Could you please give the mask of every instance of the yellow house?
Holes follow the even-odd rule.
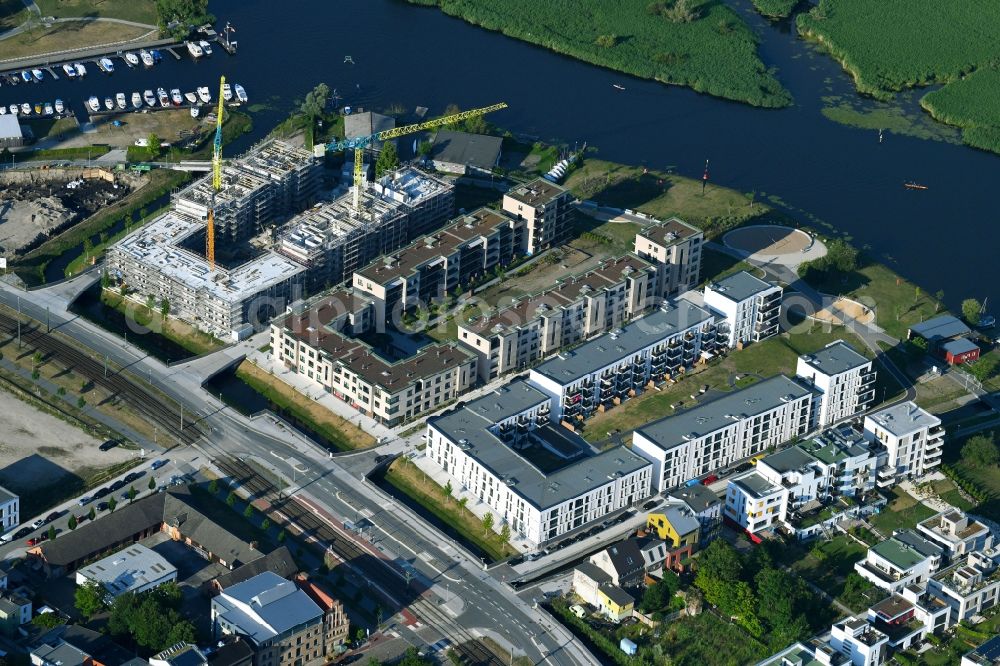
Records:
[[[663,512],[647,514],[647,529],[655,532],[658,538],[668,543],[675,549],[688,545],[696,546],[698,542],[700,524],[698,520],[689,510],[681,506],[666,506]]]
[[[618,622],[633,615],[634,605],[634,599],[620,587],[609,583],[605,583],[600,585],[598,589],[598,609],[613,622]]]

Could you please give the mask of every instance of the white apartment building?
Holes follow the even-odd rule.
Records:
[[[924,585],[940,567],[943,559],[943,549],[911,530],[903,530],[896,533],[891,537],[870,547],[864,560],[855,563],[855,571],[876,586],[894,593],[898,593],[909,585]]]
[[[660,302],[656,292],[657,270],[650,262],[633,255],[628,255],[602,263],[598,268],[576,276],[559,279],[555,286],[537,294],[516,299],[511,305],[497,312],[458,322],[458,340],[478,354],[480,379],[487,383],[502,374],[524,368],[564,347],[609,330],[641,315],[650,307]]]
[[[728,347],[733,348],[740,348],[744,345],[761,340],[779,333],[779,320],[782,295],[782,288],[771,284],[743,271],[704,286],[704,302],[706,306],[722,314],[728,329]]]
[[[864,430],[868,438],[879,442],[887,448],[887,468],[880,473],[888,477],[919,477],[941,464],[945,431],[939,418],[922,409],[912,402],[907,401],[869,415],[864,420]]]
[[[19,496],[11,492],[4,488],[0,487],[0,534],[5,533],[17,528],[20,523],[20,507]]]
[[[684,299],[677,299],[624,327],[587,342],[571,350],[561,352],[530,371],[529,382],[553,398],[553,420],[571,425],[586,418],[595,411],[603,411],[639,394],[651,384],[659,382],[712,355],[716,347],[715,321],[712,314]]]
[[[951,609],[945,604],[916,587],[910,587],[897,594],[893,594],[868,608],[867,619],[869,625],[887,635],[889,639],[887,645],[891,654],[919,645],[929,634],[942,631],[954,623]]]
[[[786,489],[772,483],[753,470],[729,479],[725,500],[724,515],[751,534],[771,528],[779,522],[786,503]]]
[[[921,535],[944,548],[946,558],[951,561],[974,552],[988,550],[994,545],[994,538],[990,529],[986,524],[972,519],[964,513],[956,509],[942,512],[917,524],[916,529]]]
[[[927,592],[950,606],[953,612],[952,621],[956,623],[970,618],[996,606],[1000,600],[1000,548],[992,547],[970,553],[957,559],[951,566],[936,573],[927,583]]]
[[[664,297],[671,297],[693,289],[699,282],[704,235],[702,231],[673,216],[667,220],[646,226],[636,235],[634,249],[636,254],[654,263],[657,268],[657,280],[656,293]]]
[[[810,428],[813,391],[785,375],[778,375],[676,415],[655,421],[636,430],[633,436],[633,450],[653,462],[654,489],[663,492],[680,486],[687,481],[716,471],[736,462],[804,435]]]
[[[889,637],[884,633],[873,627],[864,619],[850,617],[831,625],[829,646],[838,653],[846,657],[852,666],[877,666],[887,661]]]
[[[818,405],[815,413],[818,427],[825,427],[864,412],[874,399],[876,374],[871,360],[858,353],[846,342],[838,339],[814,354],[803,355],[798,358],[796,374],[813,385],[818,391]]]
[[[550,423],[552,398],[522,379],[510,383],[464,406],[428,419],[426,455],[453,479],[456,490],[470,492],[499,516],[493,527],[498,533],[504,524],[509,525],[513,534],[537,546],[642,500],[650,496],[651,466],[645,459],[620,446],[595,454],[579,436]],[[532,453],[543,449],[564,459],[566,463],[546,470]]]

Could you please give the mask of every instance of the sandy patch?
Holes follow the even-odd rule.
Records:
[[[801,253],[813,242],[809,235],[799,230],[785,227],[766,225],[768,226],[751,226],[737,229],[725,235],[724,241],[727,246],[753,254],[776,256]]]
[[[821,321],[841,325],[853,320],[863,324],[874,323],[874,312],[869,308],[857,302],[844,298],[836,298],[830,306],[816,313],[812,318]]]

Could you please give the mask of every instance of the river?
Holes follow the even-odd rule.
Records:
[[[743,0],[730,0],[762,35],[761,56],[795,97],[795,106],[780,110],[763,110],[698,94],[688,89],[635,79],[583,63],[474,27],[434,9],[412,6],[398,0],[303,0],[283,9],[268,0],[212,0],[211,8],[221,23],[232,21],[240,52],[233,58],[220,51],[199,62],[167,58],[152,71],[120,69],[111,77],[93,71],[85,81],[49,81],[37,86],[0,87],[0,102],[23,102],[28,89],[37,99],[61,97],[78,107],[91,93],[99,96],[160,86],[192,91],[198,85],[216,86],[219,74],[246,86],[254,113],[254,131],[227,148],[230,154],[243,150],[286,116],[294,102],[319,82],[326,82],[342,96],[341,104],[380,108],[398,104],[410,110],[422,105],[439,114],[449,102],[467,108],[505,100],[511,108],[491,115],[491,121],[516,132],[569,143],[587,140],[604,159],[672,169],[699,178],[706,158],[711,160],[711,183],[780,197],[784,206],[816,216],[807,222],[838,231],[932,293],[942,288],[952,307],[967,297],[996,299],[1000,292],[1000,267],[991,231],[997,217],[994,193],[1000,165],[997,156],[958,145],[889,133],[880,145],[876,132],[839,125],[822,116],[823,96],[837,95],[856,100],[850,80],[833,61],[798,39],[787,23],[773,25],[751,13]],[[929,185],[928,191],[906,191],[901,183],[911,180]],[[911,96],[904,106],[915,115],[920,113]]]

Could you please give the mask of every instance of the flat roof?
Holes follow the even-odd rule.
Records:
[[[569,306],[577,302],[584,296],[597,294],[604,290],[620,284],[628,275],[632,275],[652,267],[651,263],[633,254],[628,254],[602,263],[600,266],[580,274],[559,279],[555,286],[532,295],[516,298],[511,305],[488,317],[481,317],[472,322],[460,323],[458,327],[480,334],[497,333],[523,325],[557,309]]]
[[[453,253],[461,246],[488,237],[513,224],[514,220],[503,213],[484,207],[457,218],[450,226],[428,235],[393,253],[376,260],[357,270],[355,274],[380,285],[385,285],[410,274],[422,266]]]
[[[469,165],[488,170],[497,164],[501,152],[502,138],[493,136],[446,130],[439,130],[433,142],[431,156],[433,160],[455,164]]]
[[[797,446],[792,446],[767,456],[760,460],[758,465],[764,464],[781,474],[801,469],[815,462],[815,458]]]
[[[773,484],[766,479],[754,470],[752,470],[731,479],[729,483],[734,483],[750,495],[754,497],[762,497],[773,494],[779,491],[780,487]]]
[[[437,195],[454,189],[453,184],[410,165],[406,165],[396,170],[386,174],[369,185],[369,190],[384,199],[409,206],[417,206]]]
[[[941,424],[940,419],[921,408],[911,401],[907,401],[879,411],[866,417],[877,425],[896,436],[903,436],[920,429],[934,427]]]
[[[117,596],[125,592],[137,590],[171,575],[176,575],[177,569],[158,553],[141,544],[133,544],[100,560],[79,569],[78,573],[93,582],[99,583],[113,596]]]
[[[538,178],[512,188],[504,195],[516,201],[535,207],[547,205],[569,191],[564,188],[543,178]]]
[[[921,537],[911,530],[901,530],[888,539],[871,546],[869,550],[877,554],[901,570],[906,570],[935,555],[939,555],[943,552],[940,547]]]
[[[720,294],[733,301],[743,301],[771,289],[775,286],[745,271],[739,271],[720,280],[708,284],[707,288]]]
[[[946,352],[956,355],[966,353],[972,351],[976,351],[980,349],[973,341],[964,337],[963,337],[950,340],[942,345],[941,349]]]
[[[814,437],[799,443],[796,446],[810,455],[820,462],[829,465],[837,464],[849,457],[861,456],[869,452],[868,443],[864,438],[862,434],[845,425],[826,430]]]
[[[621,446],[571,462],[552,473],[546,474],[501,441],[490,429],[498,423],[535,407],[552,402],[551,398],[523,380],[515,380],[500,389],[477,399],[462,407],[428,419],[428,424],[446,436],[493,475],[506,483],[512,491],[536,507],[542,510],[576,497],[590,489],[607,483],[617,477],[633,473],[650,465],[646,459]],[[577,441],[581,450],[592,450],[580,436],[568,431],[561,436]]]
[[[965,656],[975,655],[983,660],[977,663],[994,664],[1000,661],[1000,636],[995,636],[979,646]]]
[[[850,345],[842,340],[835,340],[817,352],[800,356],[803,361],[819,372],[825,375],[836,375],[870,364],[871,360],[859,353]]]
[[[968,334],[972,331],[967,325],[957,318],[951,315],[945,314],[910,326],[909,330],[912,334],[917,335],[931,341],[938,341]]]
[[[702,235],[702,231],[677,217],[672,217],[655,223],[641,229],[637,234],[662,246],[668,247],[674,244],[685,240],[695,235]]]
[[[21,139],[23,136],[18,117],[12,114],[0,115],[0,139]]]
[[[663,449],[667,450],[730,425],[738,418],[747,418],[771,411],[790,401],[810,395],[813,391],[784,375],[778,375],[687,410],[679,414],[654,421],[636,430]]]
[[[204,227],[204,222],[173,211],[167,211],[115,244],[112,249],[148,269],[152,269],[192,290],[205,293],[213,298],[232,304],[238,304],[276,285],[291,279],[305,271],[304,267],[288,258],[271,251],[265,251],[236,268],[226,269],[217,264],[213,271],[206,258],[180,246],[183,241]]]
[[[824,662],[819,661],[815,657],[814,650],[799,642],[796,643],[773,655],[757,663],[756,666],[785,666],[789,664],[796,666],[822,666]],[[838,666],[844,662],[840,659],[836,659],[833,663]],[[848,658],[838,653],[833,653],[838,657],[842,657],[843,660]]]
[[[570,384],[668,338],[713,320],[714,316],[706,310],[683,299],[677,299],[651,313],[634,321],[622,328],[620,333],[608,333],[585,343],[571,350],[560,352],[557,356],[530,370],[563,385]]]
[[[684,502],[697,514],[701,513],[715,505],[720,505],[722,502],[720,498],[706,486],[700,483],[692,486],[684,486],[671,492],[669,496]]]

